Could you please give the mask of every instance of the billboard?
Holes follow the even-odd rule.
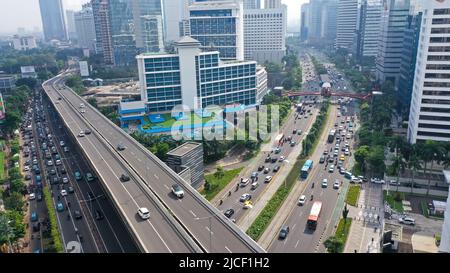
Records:
[[[1,92],[0,94],[0,121],[3,120],[4,120],[5,116],[5,108],[3,98]]]
[[[87,61],[79,61],[80,73],[82,77],[87,77],[89,76],[89,72],[88,65]]]

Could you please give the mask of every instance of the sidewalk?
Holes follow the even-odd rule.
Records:
[[[346,245],[343,253],[354,253],[355,251],[359,253],[380,253],[380,241],[382,230],[382,226],[384,214],[384,207],[382,204],[382,191],[380,185],[376,185],[368,183],[364,183],[361,189],[357,207],[349,206],[348,205],[349,211],[348,217],[353,219]]]
[[[297,200],[303,192],[310,181],[307,180],[302,182],[296,183],[291,191],[279,209],[277,214],[274,217],[267,228],[258,241],[258,244],[262,247],[267,250],[270,246],[273,240],[283,224],[287,219],[290,215],[292,211],[297,205]],[[331,106],[329,117],[318,144],[316,150],[321,152],[314,152],[311,158],[314,162],[318,162],[322,152],[320,148],[323,144],[327,142],[328,133],[334,125],[337,110],[335,106]],[[291,154],[295,154],[295,159],[301,151],[301,145],[297,145],[300,147],[299,151]],[[320,166],[314,169],[313,171],[320,171]],[[314,177],[311,174],[310,177]]]
[[[284,182],[298,156],[302,152],[302,147],[301,143],[306,136],[306,133],[303,133],[298,145],[296,145],[293,151],[289,155],[286,159],[289,163],[283,165],[277,175],[273,179],[269,185],[265,189],[265,190],[258,198],[254,203],[254,207],[246,212],[236,223],[242,230],[246,231],[252,224],[275,193]],[[315,118],[309,120],[307,128],[304,132],[309,132],[315,120]],[[316,117],[320,109],[314,109],[314,117]]]

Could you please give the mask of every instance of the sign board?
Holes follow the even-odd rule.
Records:
[[[80,69],[80,73],[82,77],[88,77],[89,75],[89,70],[87,61],[80,61],[79,64]]]

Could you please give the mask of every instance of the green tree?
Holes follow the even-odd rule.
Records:
[[[163,161],[165,161],[167,158],[167,153],[169,152],[170,148],[168,143],[158,143],[157,145],[157,149],[156,156],[162,160]]]
[[[217,179],[221,179],[225,175],[224,170],[222,166],[219,166],[214,174],[214,175]]]
[[[326,248],[329,253],[340,253],[343,251],[344,245],[342,239],[338,238],[334,236],[330,236],[324,243],[324,244]]]
[[[375,174],[380,174],[384,172],[385,168],[385,162],[384,147],[382,146],[376,146],[371,149],[367,159],[371,170],[372,174],[377,173]]]
[[[23,192],[24,188],[25,188],[25,184],[23,183],[22,179],[17,179],[10,181],[10,188],[11,192],[16,192],[18,193]]]
[[[419,170],[421,169],[421,161],[419,156],[415,153],[410,157],[410,158],[408,162],[408,167],[411,171],[411,194],[413,191],[414,185],[414,181],[415,173]]]
[[[346,203],[342,212],[342,215],[344,220],[343,233],[345,233],[345,226],[347,218],[349,211],[348,207],[347,209],[347,205]]]
[[[21,78],[16,81],[16,86],[19,86],[26,85],[29,89],[34,90],[37,84],[37,80],[33,78]]]
[[[9,210],[13,210],[21,212],[23,208],[24,204],[23,196],[19,193],[15,192],[12,192],[8,197],[4,198],[4,204],[6,209]]]
[[[369,146],[363,145],[364,146],[360,146],[355,152],[354,155],[356,162],[358,162],[361,167],[361,170],[364,174],[366,171],[366,163],[369,156],[370,150]]]

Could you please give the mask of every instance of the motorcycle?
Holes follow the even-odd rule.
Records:
[[[311,195],[311,202],[313,199],[313,195]]]

